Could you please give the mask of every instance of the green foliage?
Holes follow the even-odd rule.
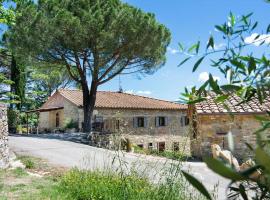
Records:
[[[34,160],[28,157],[20,157],[20,159],[25,166],[26,169],[31,169],[35,168],[35,164]]]
[[[27,176],[27,172],[23,169],[19,167],[15,169],[13,169],[13,172],[16,177],[20,177]]]
[[[72,129],[73,128],[78,129],[78,122],[77,122],[72,119],[66,119],[64,124],[64,128],[67,129]]]
[[[233,181],[238,181],[245,180],[245,177],[244,177],[238,173],[237,173],[231,168],[224,165],[224,163],[216,159],[212,158],[205,158],[204,162],[207,164],[208,168],[209,168],[213,171],[224,177]]]
[[[236,94],[242,99],[241,103],[248,102],[253,98],[258,98],[260,105],[268,101],[270,84],[269,79],[270,74],[269,72],[270,60],[265,54],[260,57],[256,57],[251,53],[244,51],[246,47],[255,43],[259,47],[264,45],[266,37],[262,39],[259,35],[249,44],[243,39],[248,36],[256,29],[258,22],[252,22],[251,18],[252,14],[237,17],[230,13],[228,21],[221,25],[214,26],[219,32],[227,45],[220,49],[215,49],[215,41],[213,35],[210,36],[206,49],[207,49],[200,57],[193,67],[193,71],[196,71],[202,63],[202,59],[210,58],[212,63],[212,67],[216,68],[227,80],[227,84],[221,85],[213,78],[212,74],[209,75],[209,79],[202,85],[199,88],[193,87],[190,91],[186,89],[183,95],[185,99],[190,105],[204,100],[209,91],[214,92],[217,96],[215,101],[224,105],[227,110],[226,101],[232,94]],[[219,161],[211,158],[206,158],[205,161],[208,167],[218,174],[226,178],[232,180],[228,187],[228,192],[227,197],[230,199],[242,198],[243,199],[270,199],[270,171],[269,167],[270,163],[269,147],[270,142],[268,128],[270,127],[269,116],[255,118],[262,123],[262,128],[254,131],[257,136],[257,149],[254,150],[251,146],[247,144],[248,148],[253,151],[255,164],[244,171],[239,172],[225,165]],[[187,173],[186,176],[190,183],[205,195],[205,191],[195,178],[191,178]],[[198,50],[193,55],[199,55]],[[211,55],[218,55],[212,59]],[[266,31],[266,34],[269,30],[269,25]],[[182,62],[186,62],[186,57]],[[270,115],[267,111],[266,114]]]
[[[69,0],[64,1],[52,0],[38,1],[39,6],[26,2],[18,3],[17,10],[20,14],[16,19],[16,26],[12,27],[13,34],[11,39],[14,47],[21,48],[28,53],[30,52],[41,57],[46,61],[52,61],[59,62],[66,65],[65,61],[72,63],[71,68],[79,63],[73,62],[77,59],[84,60],[91,63],[89,67],[92,67],[92,54],[99,55],[99,69],[100,79],[105,78],[109,75],[104,73],[111,65],[112,60],[117,62],[111,73],[115,72],[127,64],[142,62],[140,66],[145,72],[150,72],[154,70],[153,66],[157,66],[164,63],[165,59],[166,48],[170,40],[170,33],[164,26],[156,22],[153,14],[147,13],[116,0],[105,1],[103,0],[91,1],[85,0],[80,2]],[[79,72],[73,75],[79,76]]]
[[[16,129],[16,133],[25,134],[27,133],[27,128],[22,126],[23,125],[18,124],[20,125],[17,125]]]
[[[209,80],[205,82],[205,84],[198,88],[196,88],[192,91],[187,91],[184,95],[186,100],[189,101],[191,96],[198,98],[204,95],[206,90],[210,89],[221,96],[227,95],[228,92],[232,92],[238,94],[244,101],[248,101],[256,94],[261,104],[266,97],[270,86],[268,69],[270,65],[269,59],[264,54],[260,57],[256,57],[251,53],[244,51],[246,47],[255,43],[260,45],[264,45],[265,39],[261,38],[259,33],[251,43],[247,43],[244,38],[250,35],[257,26],[258,22],[252,22],[251,18],[252,14],[244,15],[240,17],[236,17],[231,13],[229,14],[228,21],[221,25],[214,26],[219,32],[227,45],[225,45],[220,49],[215,49],[216,44],[213,35],[210,36],[208,43],[206,47],[207,51],[206,52],[196,51],[193,55],[200,55],[200,57],[194,65],[193,72],[197,70],[205,58],[209,58],[211,61],[211,66],[217,69],[226,78],[228,83],[224,85],[219,86],[210,73]],[[218,55],[218,58],[212,58],[214,54]],[[190,58],[189,56],[182,61],[183,62]]]
[[[204,186],[204,185],[191,175],[187,173],[184,171],[182,171],[182,172],[187,180],[199,191],[208,199],[211,200],[212,198],[208,191],[207,190]]]
[[[182,187],[175,182],[169,182],[161,183],[157,185],[151,184],[147,179],[141,178],[136,174],[121,176],[115,173],[111,172],[98,172],[82,171],[75,169],[69,172],[61,179],[59,187],[60,192],[64,193],[71,199],[102,199],[106,200],[112,199],[117,200],[126,199],[135,200],[139,199],[156,200],[170,199],[170,200],[193,199],[203,199],[200,197],[196,197],[196,194],[189,194],[189,196],[185,196],[185,187]]]
[[[7,114],[8,122],[9,132],[14,133],[16,132],[17,124],[18,126],[19,116],[19,111],[10,109],[7,110]]]
[[[18,2],[16,12],[21,13],[16,18],[16,25],[11,27],[10,41],[14,51],[20,54],[28,56],[41,62],[60,65],[66,68],[70,76],[82,88],[84,98],[89,99],[84,104],[84,132],[90,131],[91,123],[89,119],[95,103],[95,96],[98,86],[109,81],[119,74],[142,73],[150,74],[154,72],[164,65],[166,50],[170,40],[170,32],[165,26],[157,22],[154,15],[150,13],[146,13],[119,0],[96,0],[92,1],[88,0],[41,0],[36,3],[31,1],[22,1]],[[91,83],[87,83],[90,79]]]
[[[15,58],[15,56],[13,55],[11,55],[10,73],[10,78],[13,83],[11,85],[11,93],[15,95],[15,97],[18,102],[16,105],[17,109],[21,110],[23,104],[25,99],[25,93],[26,81],[25,66],[19,63],[19,59]]]
[[[66,69],[58,65],[44,65],[33,63],[32,62],[33,66],[29,66],[27,70],[27,77],[28,81],[27,88],[27,92],[26,101],[24,105],[27,109],[35,109],[40,107],[47,100],[49,96],[51,96],[54,91],[60,88],[65,88],[70,86],[74,84],[68,73]]]
[[[7,8],[7,6],[4,6],[4,2],[5,3],[9,2],[5,0],[1,0],[0,3],[0,24],[5,25],[9,25],[14,24],[15,20],[15,14],[14,10],[11,6]]]
[[[3,47],[3,43],[0,49],[0,56],[1,60],[0,65],[0,101],[11,103],[17,103],[14,101],[9,101],[11,97],[12,98],[16,97],[14,94],[10,93],[9,89],[10,85],[14,84],[14,83],[10,78],[9,69],[8,67],[10,63],[8,60],[10,60],[9,57],[9,53],[5,47]],[[15,17],[15,13],[13,8],[8,6],[7,1],[1,0],[0,3],[0,23],[2,27],[8,26],[14,23]],[[1,29],[0,32],[1,32],[1,36],[3,36],[3,29]]]

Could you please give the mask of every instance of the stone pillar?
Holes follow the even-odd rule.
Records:
[[[0,169],[7,168],[9,165],[9,157],[8,140],[8,131],[7,114],[7,108],[4,104],[0,104]]]

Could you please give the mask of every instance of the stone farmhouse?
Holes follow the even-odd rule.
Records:
[[[266,111],[270,109],[270,96],[266,99],[263,105],[260,105],[258,99],[254,98],[249,102],[238,105],[241,101],[240,97],[234,95],[229,98],[225,102],[229,109],[225,109],[223,104],[214,102],[215,96],[213,93],[209,93],[206,100],[191,106],[191,104],[188,109],[188,114],[190,118],[192,130],[191,137],[191,147],[193,156],[201,157],[205,155],[209,155],[211,153],[210,144],[218,144],[222,148],[228,150],[228,141],[227,136],[230,131],[234,139],[234,150],[233,154],[238,158],[244,159],[250,156],[250,151],[245,143],[247,143],[254,147],[256,144],[256,135],[253,133],[261,127],[260,122],[255,119],[255,115],[262,116],[266,115]],[[269,131],[263,134],[264,137],[270,137]]]
[[[95,108],[93,115],[93,129],[102,133],[116,133],[122,131],[124,137],[130,139],[130,142],[144,148],[155,149],[162,151],[166,149],[174,150],[178,151],[184,141],[186,142],[188,128],[187,107],[186,105],[130,94],[119,92],[98,91]],[[83,118],[82,99],[82,92],[78,90],[60,89],[55,92],[39,110],[39,131],[53,131],[60,128],[64,128],[66,120],[71,120],[77,124],[79,130],[82,128]]]

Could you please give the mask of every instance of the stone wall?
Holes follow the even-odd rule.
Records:
[[[181,117],[186,116],[186,112],[177,110],[147,110],[125,109],[121,110],[115,109],[97,109],[95,112],[97,116],[102,116],[104,122],[104,126],[105,130],[114,132],[122,134],[126,138],[130,139],[131,143],[141,145],[145,148],[149,148],[149,145],[152,145],[152,149],[158,149],[158,143],[165,142],[165,150],[172,150],[174,143],[179,143],[179,151],[184,151],[185,154],[190,154],[190,146],[188,134],[188,126],[181,126]],[[147,120],[147,127],[134,127],[133,121],[135,117],[145,117]],[[160,116],[165,116],[168,120],[168,125],[161,127],[157,127],[155,123],[156,123],[156,117]],[[116,126],[116,121],[120,121],[120,130]],[[83,119],[82,115],[79,119]]]
[[[9,164],[9,157],[8,140],[8,131],[7,114],[7,109],[5,105],[1,104],[0,105],[0,168],[7,168]]]
[[[121,132],[124,136],[130,138],[132,143],[142,145],[147,149],[150,143],[152,143],[154,149],[157,149],[158,143],[161,142],[165,142],[165,149],[171,149],[174,142],[178,142],[181,150],[184,148],[189,150],[190,144],[189,146],[188,130],[188,126],[181,126],[181,117],[182,117],[187,115],[185,111],[173,110],[149,110],[127,109],[99,109],[94,110],[94,115],[97,117],[102,117],[104,124],[104,130],[110,132],[115,133],[120,131],[117,128],[117,121],[120,121]],[[60,112],[60,123],[63,127],[64,120],[71,119],[78,122],[79,128],[83,128],[81,127],[83,120],[83,110],[66,100],[63,100],[64,108],[63,110],[57,111],[44,112],[40,113],[39,123],[41,131],[45,128],[52,130],[56,129],[55,124],[55,118],[56,112]],[[145,117],[147,120],[147,126],[142,128],[138,127],[135,128],[133,123],[134,117]],[[161,127],[157,127],[155,124],[156,117],[160,116],[167,117],[168,125]]]
[[[232,116],[224,114],[211,114],[207,115],[200,115],[196,116],[197,124],[196,138],[191,137],[192,145],[192,154],[196,156],[201,157],[205,155],[211,155],[211,150],[210,148],[211,144],[216,144],[220,145],[222,149],[228,150],[228,141],[226,133],[230,132],[231,130],[234,141],[234,150],[233,154],[240,159],[246,159],[252,155],[245,143],[249,143],[253,148],[256,144],[256,135],[253,133],[260,128],[260,123],[255,119],[253,115],[244,114],[240,114]]]

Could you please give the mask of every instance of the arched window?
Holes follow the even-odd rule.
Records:
[[[59,113],[56,113],[56,127],[59,127],[60,123]]]

